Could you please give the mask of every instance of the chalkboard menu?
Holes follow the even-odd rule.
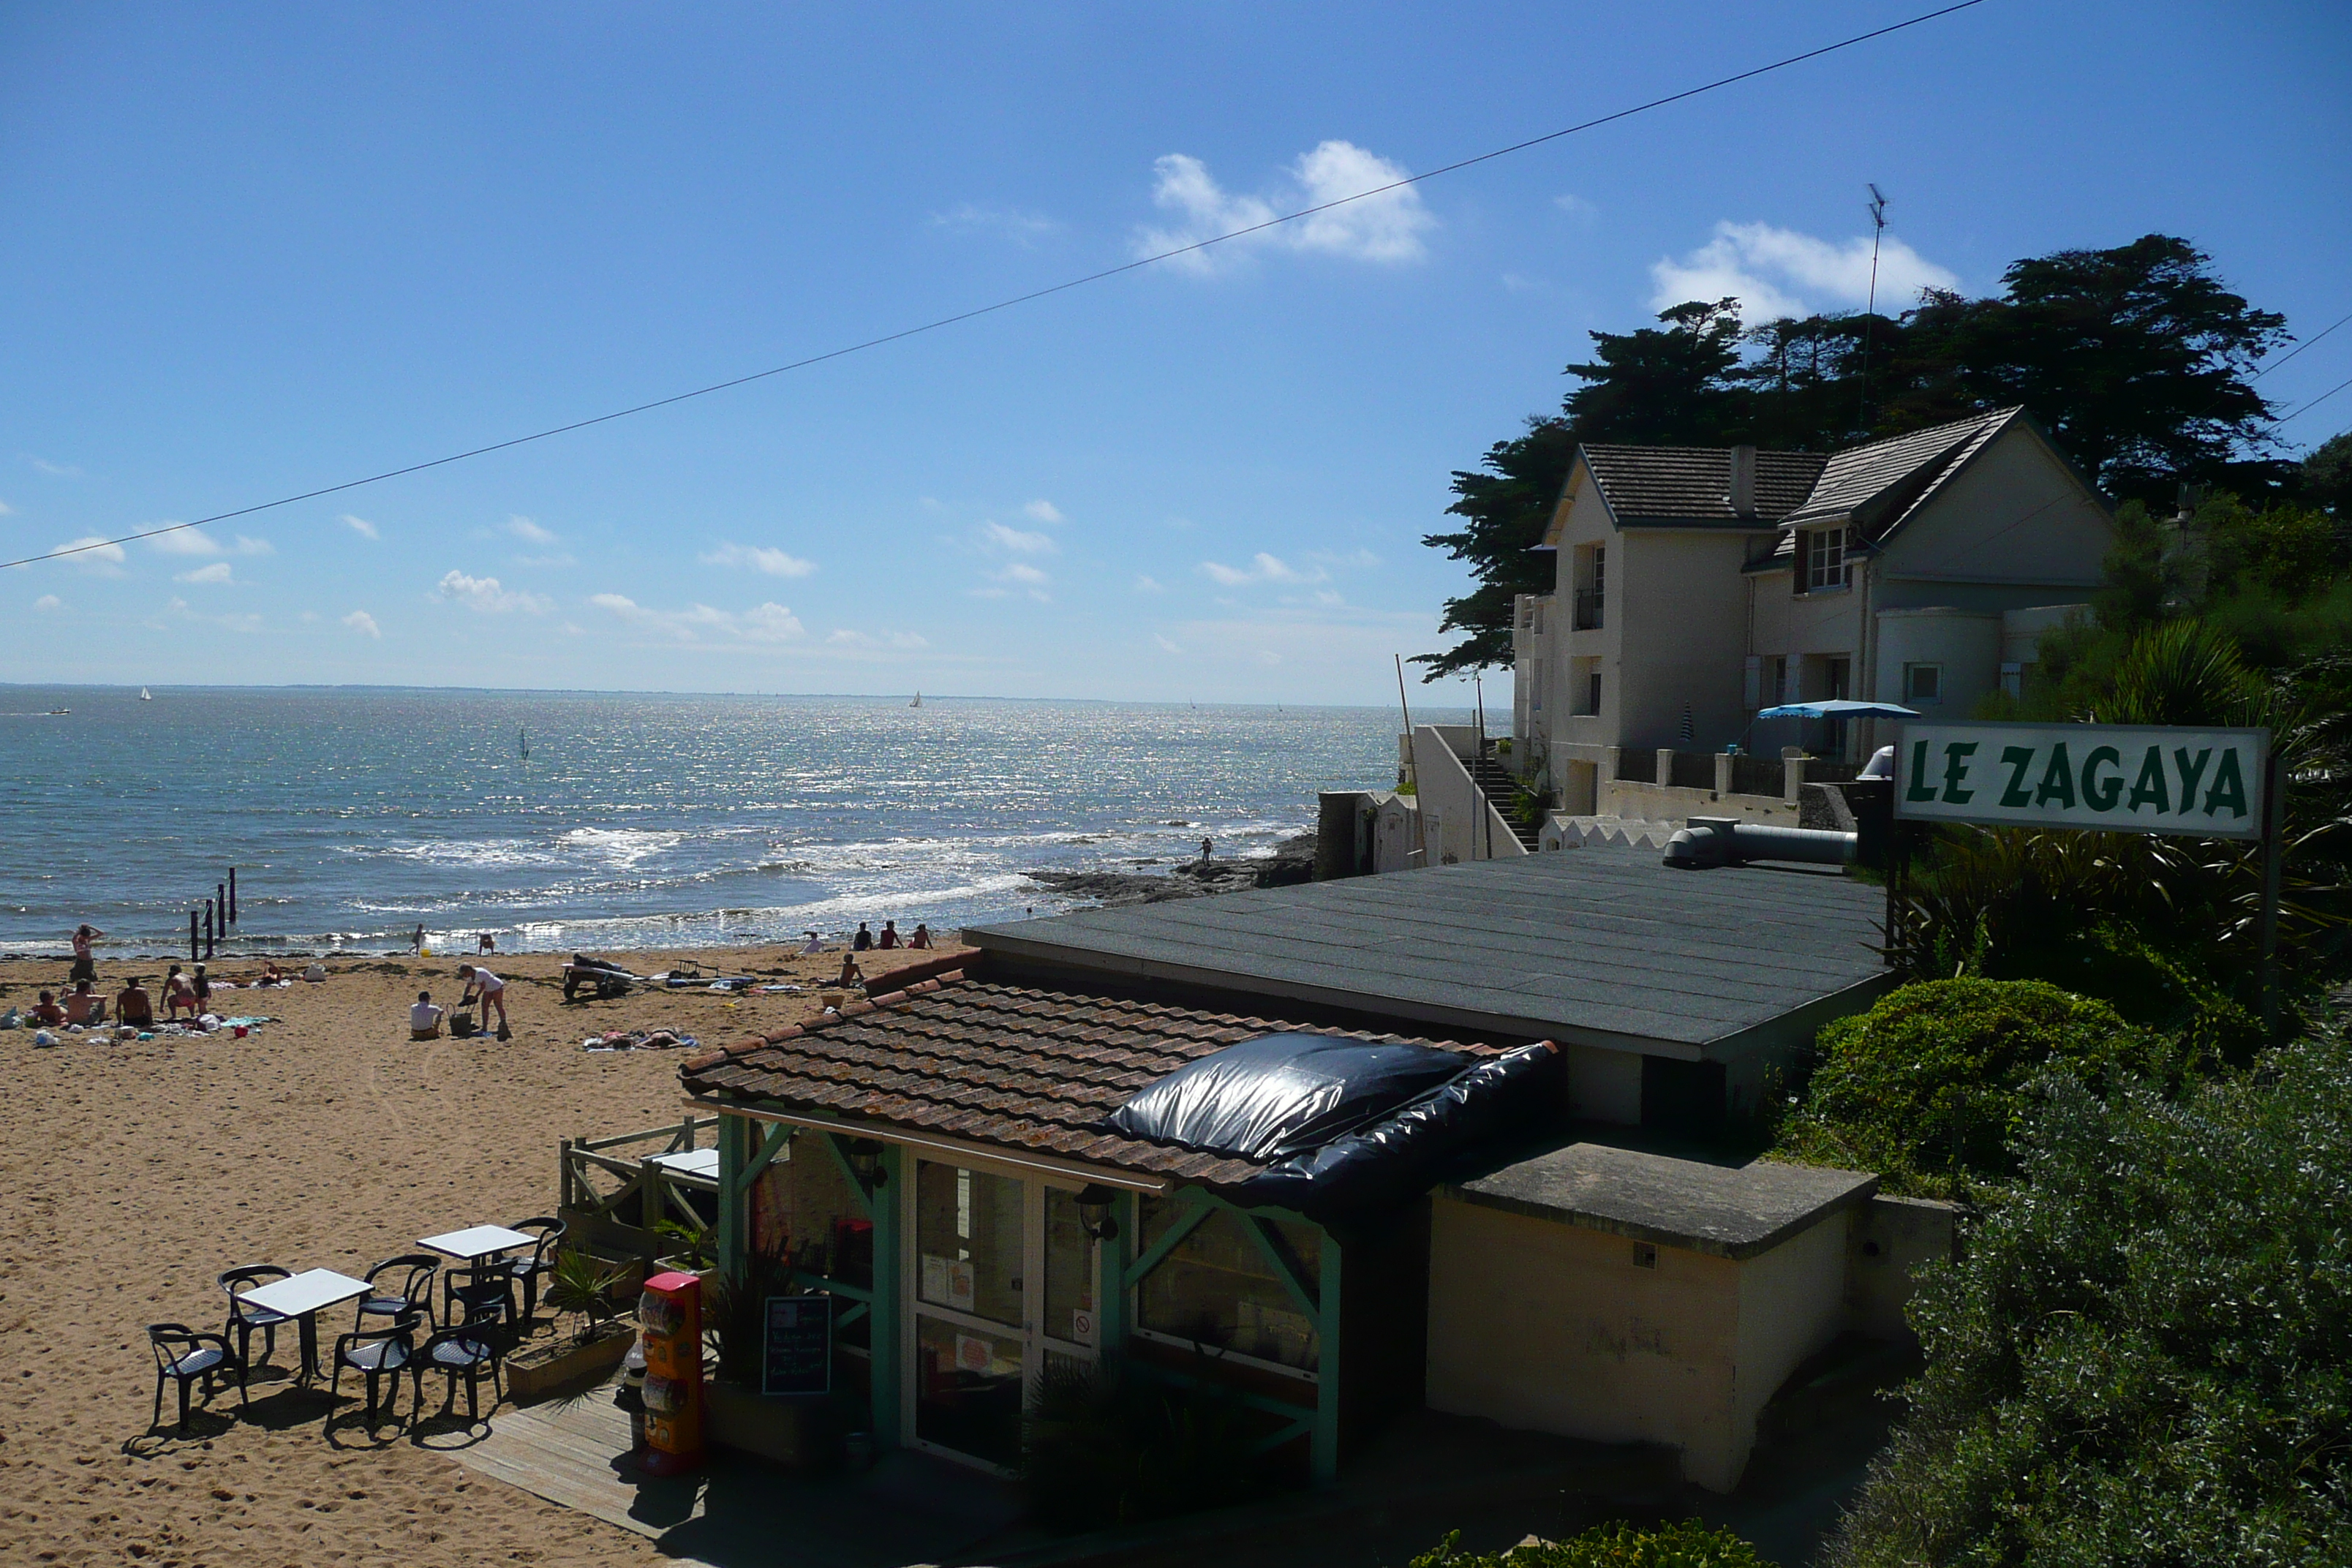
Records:
[[[823,1294],[769,1297],[765,1303],[765,1330],[761,1392],[768,1395],[828,1393],[830,1388],[832,1298]]]

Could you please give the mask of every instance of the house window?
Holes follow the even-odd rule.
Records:
[[[1596,544],[1578,548],[1575,563],[1575,591],[1573,628],[1577,630],[1600,629],[1603,625],[1606,584],[1605,545]]]
[[[1937,663],[1905,663],[1903,687],[1905,702],[1932,705],[1940,702],[1942,666]]]
[[[1796,539],[1797,569],[1796,579],[1797,592],[1803,593],[1832,591],[1852,586],[1852,561],[1849,550],[1849,529],[1840,528],[1799,531]]]
[[[1319,1364],[1318,1325],[1281,1275],[1270,1252],[1286,1252],[1294,1275],[1313,1282],[1319,1278],[1322,1237],[1313,1227],[1287,1220],[1250,1216],[1221,1209],[1192,1230],[1142,1281],[1136,1291],[1136,1323],[1144,1335],[1194,1345],[1283,1371],[1313,1373]],[[1189,1216],[1187,1205],[1149,1196],[1141,1199],[1141,1246],[1147,1249],[1172,1225]],[[1263,1226],[1272,1234],[1252,1237],[1251,1226]]]

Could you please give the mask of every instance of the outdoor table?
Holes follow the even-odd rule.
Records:
[[[676,1173],[714,1179],[719,1175],[719,1152],[715,1147],[652,1156],[650,1162]]]
[[[318,1374],[316,1311],[367,1295],[372,1289],[367,1282],[325,1268],[312,1268],[242,1293],[241,1300],[298,1321],[303,1380],[314,1380]]]
[[[537,1246],[538,1237],[496,1225],[483,1225],[419,1239],[419,1245],[467,1263],[477,1263],[496,1254]]]

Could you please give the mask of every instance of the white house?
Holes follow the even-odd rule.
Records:
[[[1759,710],[1796,700],[1864,696],[1957,717],[2035,661],[2040,635],[2082,606],[2099,583],[2115,532],[2109,508],[2022,409],[2009,409],[1829,455],[1756,449],[1587,446],[1577,451],[1543,544],[1557,559],[1555,592],[1519,597],[1515,631],[1515,766],[1548,776],[1568,813],[1594,812],[1600,787],[1616,777],[1651,778],[1655,752],[1777,754],[1790,745],[1854,761],[1875,743],[1872,725],[1755,720]]]

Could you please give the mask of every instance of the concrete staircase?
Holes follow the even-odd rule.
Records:
[[[1465,768],[1528,853],[1537,853],[1539,847],[1539,832],[1518,820],[1515,809],[1520,787],[1513,774],[1491,753],[1464,761]]]

